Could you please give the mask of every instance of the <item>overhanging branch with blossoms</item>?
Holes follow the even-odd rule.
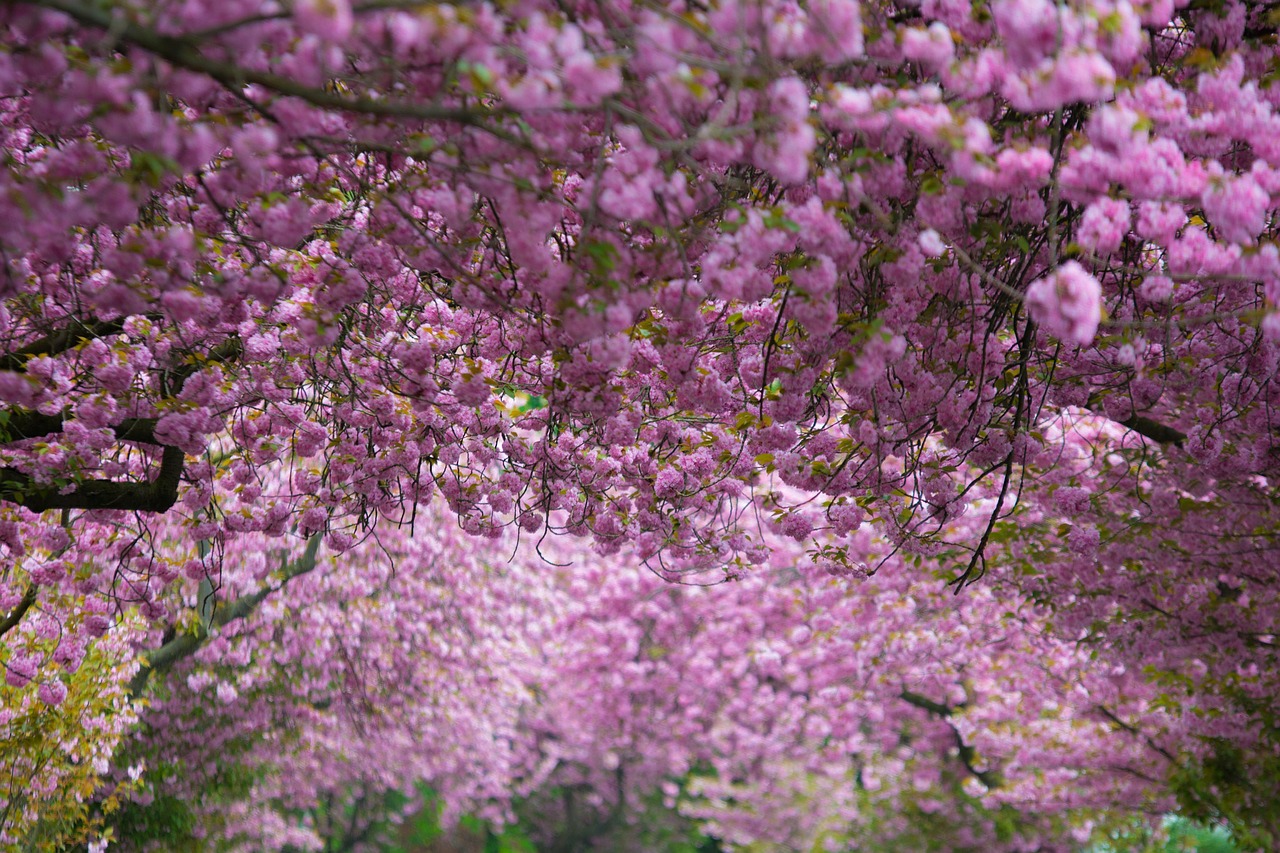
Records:
[[[130,695],[139,696],[150,679],[164,672],[178,662],[196,653],[221,628],[234,621],[246,618],[270,595],[279,593],[293,580],[314,570],[317,565],[317,556],[321,543],[321,536],[311,536],[301,554],[292,560],[284,559],[279,571],[272,581],[255,592],[225,603],[208,600],[197,601],[198,613],[207,614],[197,621],[194,629],[177,633],[162,645],[145,653],[143,665],[128,685]],[[217,594],[210,585],[201,589],[201,594],[210,600]]]

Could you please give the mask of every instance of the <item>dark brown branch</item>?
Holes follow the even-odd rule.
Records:
[[[229,88],[239,90],[248,84],[256,85],[280,95],[297,98],[322,108],[381,117],[408,118],[429,121],[450,121],[480,127],[482,118],[500,114],[501,110],[437,106],[410,102],[346,96],[320,88],[306,86],[291,78],[213,59],[201,53],[192,41],[168,36],[130,22],[108,9],[66,0],[40,0],[33,5],[61,12],[80,24],[106,31],[119,43],[132,45],[177,67],[206,75]],[[506,136],[495,128],[484,128],[495,135]]]
[[[87,324],[77,322],[47,336],[0,357],[0,370],[23,371],[30,358],[43,355],[52,356],[72,349],[84,342],[119,332],[123,329],[124,321],[121,319],[109,321],[98,321]]]
[[[180,448],[165,446],[156,478],[148,482],[120,482],[104,480],[88,480],[76,483],[73,489],[63,495],[57,486],[37,485],[29,475],[12,468],[0,468],[0,500],[12,502],[36,512],[42,512],[52,509],[118,510],[162,513],[168,511],[175,503],[185,460],[185,453]]]
[[[0,411],[0,444],[32,439],[63,432],[71,414],[65,410],[57,414],[45,414],[28,409],[16,408]],[[224,364],[238,359],[244,349],[238,338],[232,337],[223,342],[204,355],[201,361],[183,365],[171,371],[172,394],[179,393],[187,380],[199,370],[210,364]],[[134,418],[124,418],[111,428],[118,440],[154,444],[161,444],[154,435],[158,418]]]
[[[243,354],[243,345],[238,337],[230,337],[204,355],[203,360],[184,365],[172,371],[171,395],[175,395],[179,393],[187,380],[199,370],[211,364],[223,364],[237,360]]]
[[[38,438],[63,432],[70,413],[65,411],[51,416],[27,409],[15,408],[2,413],[8,416],[0,420],[0,444]],[[154,434],[157,418],[127,418],[112,427],[116,439],[141,443],[158,444]]]
[[[1158,444],[1171,444],[1180,448],[1187,436],[1182,432],[1143,415],[1134,414],[1123,420],[1113,420],[1119,424]],[[1100,394],[1093,394],[1085,405],[1091,412],[1102,417],[1108,418],[1101,406],[1102,400]]]
[[[112,428],[118,440],[147,443],[163,447],[161,463],[155,478],[148,482],[124,482],[94,479],[75,482],[67,493],[62,494],[62,487],[37,484],[31,476],[13,468],[0,468],[0,500],[15,503],[37,512],[53,509],[100,509],[164,513],[175,504],[186,457],[181,449],[160,444],[155,434],[157,420],[153,418],[126,418]],[[8,443],[63,432],[67,418],[65,413],[45,415],[22,408],[7,411],[8,419],[0,428],[0,444]],[[188,379],[202,368],[210,364],[232,362],[244,352],[240,339],[232,337],[212,349],[198,361],[183,365],[171,372],[172,393],[177,394]]]
[[[1150,748],[1175,766],[1180,766],[1178,759],[1170,752],[1156,743],[1151,737],[1134,726],[1124,721],[1103,705],[1099,704],[1095,707],[1105,718],[1121,729],[1134,736],[1142,739],[1146,744]]]
[[[904,689],[899,695],[905,701],[930,713],[943,718],[948,718],[952,716],[956,709],[944,704],[936,702],[916,693]]]
[[[958,753],[958,757],[966,770],[991,790],[1001,787],[1003,783],[1001,775],[995,769],[979,770],[976,766],[977,753],[974,747],[966,743],[957,728],[948,722],[948,727],[952,730]],[[960,706],[954,707],[931,700],[921,695],[904,689],[898,695],[907,703],[924,710],[944,720],[949,720]]]
[[[1135,415],[1117,423],[1145,437],[1160,444],[1172,444],[1180,449],[1187,436],[1178,430],[1144,416]]]
[[[195,653],[207,640],[213,632],[231,622],[248,616],[273,592],[281,588],[295,578],[312,571],[317,566],[317,555],[321,540],[320,535],[313,535],[309,540],[302,555],[291,564],[286,564],[279,583],[276,587],[266,586],[225,606],[216,608],[208,622],[208,629],[202,621],[194,633],[179,634],[161,646],[146,653],[143,666],[130,682],[129,693],[137,697],[153,673],[165,671],[181,660]]]
[[[22,598],[14,608],[0,623],[0,637],[2,637],[16,626],[36,600],[38,589],[35,584],[29,584]]]

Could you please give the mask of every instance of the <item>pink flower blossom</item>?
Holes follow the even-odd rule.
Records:
[[[6,683],[11,687],[18,688],[25,686],[34,678],[39,668],[39,659],[32,655],[22,652],[18,652],[11,655],[8,660],[4,662]]]
[[[1128,203],[1119,199],[1105,198],[1097,201],[1087,207],[1081,218],[1076,240],[1097,255],[1105,256],[1114,252],[1119,248],[1130,227],[1130,213]]]
[[[330,41],[339,42],[346,40],[351,33],[354,23],[354,16],[349,0],[294,0],[293,7],[294,19],[300,29]]]
[[[1069,342],[1084,346],[1092,343],[1101,319],[1101,287],[1097,279],[1090,274],[1076,261],[1068,261],[1053,273],[1032,283],[1026,291],[1026,305],[1031,316],[1049,332]]]
[[[37,690],[37,694],[40,701],[49,706],[58,706],[67,698],[68,688],[60,678],[51,678],[41,682]]]
[[[1223,177],[1211,182],[1202,196],[1202,203],[1207,217],[1222,239],[1233,243],[1252,244],[1266,225],[1268,212],[1271,205],[1270,195],[1249,175],[1234,177]]]
[[[1268,313],[1263,319],[1261,323],[1261,329],[1266,339],[1274,343],[1280,343],[1280,312],[1273,311]]]
[[[955,48],[950,31],[946,25],[935,20],[926,29],[914,28],[905,30],[902,35],[902,46],[903,54],[906,58],[920,63],[928,69],[938,69],[950,63],[954,57]]]
[[[947,248],[945,243],[937,231],[933,229],[926,229],[918,235],[917,241],[922,251],[929,257],[939,257],[946,253]]]
[[[1139,292],[1143,299],[1152,302],[1162,302],[1167,300],[1172,296],[1174,289],[1174,283],[1169,277],[1161,275],[1150,275],[1145,278],[1139,288]]]

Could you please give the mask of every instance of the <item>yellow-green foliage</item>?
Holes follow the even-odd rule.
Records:
[[[36,678],[19,689],[0,682],[0,850],[53,851],[101,838],[102,818],[118,808],[119,798],[134,782],[130,779],[111,781],[104,777],[121,736],[136,719],[125,689],[131,670],[127,653],[110,634],[91,645],[82,663],[71,673],[46,658]],[[0,660],[7,660],[16,646],[39,653],[44,642],[30,635],[9,635],[0,649]],[[67,689],[66,699],[56,705],[48,705],[38,696],[38,685],[59,679]]]

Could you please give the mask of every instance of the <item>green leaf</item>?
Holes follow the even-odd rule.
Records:
[[[605,273],[612,272],[616,267],[618,250],[612,243],[601,241],[589,241],[583,244],[582,249],[592,261],[594,270],[598,273]]]

